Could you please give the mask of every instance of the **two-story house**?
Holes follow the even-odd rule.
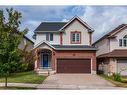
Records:
[[[79,73],[96,74],[96,47],[95,49],[92,45],[92,34],[94,30],[85,22],[78,17],[76,16],[69,21],[67,22],[43,22],[36,28],[34,37],[36,41],[35,42],[34,49],[36,54],[35,69],[39,74],[45,74],[50,73],[48,74],[55,73]]]
[[[127,75],[127,26],[126,24],[122,24],[120,25],[110,32],[95,42],[93,45],[95,45],[98,49],[96,53],[97,58],[98,70],[100,70],[104,71],[105,74],[120,73],[121,71],[121,75]]]

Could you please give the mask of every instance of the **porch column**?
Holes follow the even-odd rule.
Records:
[[[35,71],[39,68],[40,56],[40,50],[39,49],[35,49],[35,66],[34,67]]]
[[[55,69],[55,52],[56,51],[52,50],[51,63],[51,67],[54,71]]]

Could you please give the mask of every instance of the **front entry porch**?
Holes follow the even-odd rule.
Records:
[[[52,67],[52,61],[53,59],[52,54],[52,50],[46,49],[38,49],[40,50],[36,50],[36,55],[37,53],[36,57],[37,55],[37,60],[35,62],[35,68],[36,66],[35,70],[38,74],[43,75],[55,74],[54,73]]]
[[[41,53],[41,62],[39,63],[41,63],[39,67],[42,69],[51,69],[51,51],[49,50],[42,50]]]

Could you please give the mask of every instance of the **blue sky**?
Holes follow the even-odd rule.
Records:
[[[25,27],[29,28],[29,31],[27,35],[31,40],[32,38],[32,36],[35,29],[42,21],[67,21],[72,18],[72,17],[76,15],[83,19],[86,22],[93,28],[94,28],[95,31],[93,35],[93,41],[95,41],[99,38],[103,36],[105,34],[109,32],[113,29],[120,24],[125,23],[126,25],[127,21],[127,6],[48,6],[44,5],[44,6],[11,6],[12,7],[15,9],[13,10],[17,10],[21,12],[23,17],[22,19],[22,23],[21,28]],[[10,6],[5,6],[0,6],[0,10],[1,9],[9,8]]]

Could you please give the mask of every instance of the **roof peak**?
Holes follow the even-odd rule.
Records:
[[[74,21],[77,20],[85,27],[90,31],[88,32],[93,32],[94,30],[85,22],[80,18],[78,16],[74,16],[73,18],[66,22],[65,20],[65,22],[61,21],[42,21],[40,25],[34,30],[37,31],[62,31],[67,27]]]
[[[116,27],[109,32],[108,32],[97,40],[98,41],[96,41],[92,44],[94,45],[100,41],[101,40],[105,39],[106,37],[111,35],[118,31],[119,32],[121,28],[123,28],[127,26],[127,24],[123,24],[125,23],[117,25],[117,27]]]

